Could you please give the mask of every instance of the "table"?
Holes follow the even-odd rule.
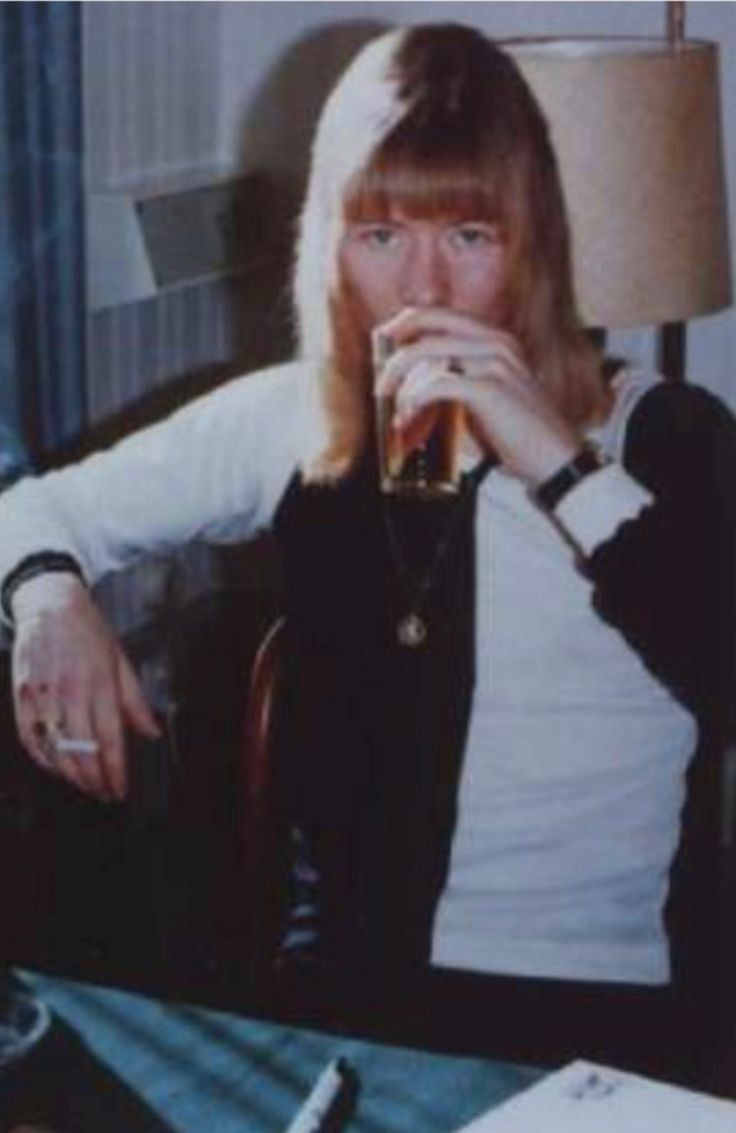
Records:
[[[58,1124],[67,1133],[98,1133],[103,1119],[106,1133],[223,1133],[282,1133],[328,1059],[343,1055],[358,1069],[362,1088],[355,1113],[347,1126],[350,1133],[450,1133],[484,1110],[498,1104],[539,1078],[540,1071],[486,1060],[424,1052],[286,1026],[179,1003],[167,1003],[137,994],[33,973],[22,973],[22,980],[48,1004],[68,1041],[61,1050],[47,1050],[34,1067],[36,1102],[43,1093],[58,1094],[57,1114],[40,1109],[29,1116]],[[78,1086],[69,1087],[78,1074]]]

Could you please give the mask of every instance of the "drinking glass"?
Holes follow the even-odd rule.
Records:
[[[376,397],[376,423],[380,486],[385,494],[431,500],[458,493],[461,481],[460,450],[465,424],[464,406],[449,400],[430,407],[425,412],[424,429],[421,414],[411,430],[423,437],[420,442],[414,442],[394,426],[395,397],[390,395]],[[376,377],[394,349],[389,336],[379,334],[374,337],[373,364]]]

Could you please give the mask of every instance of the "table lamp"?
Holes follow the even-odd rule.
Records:
[[[668,377],[684,377],[685,320],[725,307],[732,301],[727,209],[722,152],[717,45],[683,38],[684,4],[668,4],[668,36],[661,38],[514,39],[504,44],[516,60],[547,116],[558,157],[571,225],[576,294],[585,325],[605,329],[657,325],[660,329],[660,367]]]

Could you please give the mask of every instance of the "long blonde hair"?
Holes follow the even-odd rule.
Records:
[[[606,400],[600,360],[579,322],[574,299],[568,227],[557,164],[544,117],[512,59],[478,32],[458,24],[421,26],[384,35],[367,46],[347,71],[329,99],[318,127],[296,261],[295,296],[301,355],[316,362],[326,431],[323,449],[305,472],[315,481],[335,480],[349,471],[366,448],[374,412],[368,337],[359,328],[355,302],[339,273],[338,243],[348,221],[386,219],[393,207],[420,218],[456,215],[499,223],[508,249],[501,323],[515,337],[563,416],[576,427],[592,421]]]

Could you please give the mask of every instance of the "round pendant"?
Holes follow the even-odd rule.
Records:
[[[427,626],[423,619],[414,613],[409,613],[398,622],[397,629],[397,637],[400,644],[408,648],[416,648],[422,645],[425,641],[427,637]]]

